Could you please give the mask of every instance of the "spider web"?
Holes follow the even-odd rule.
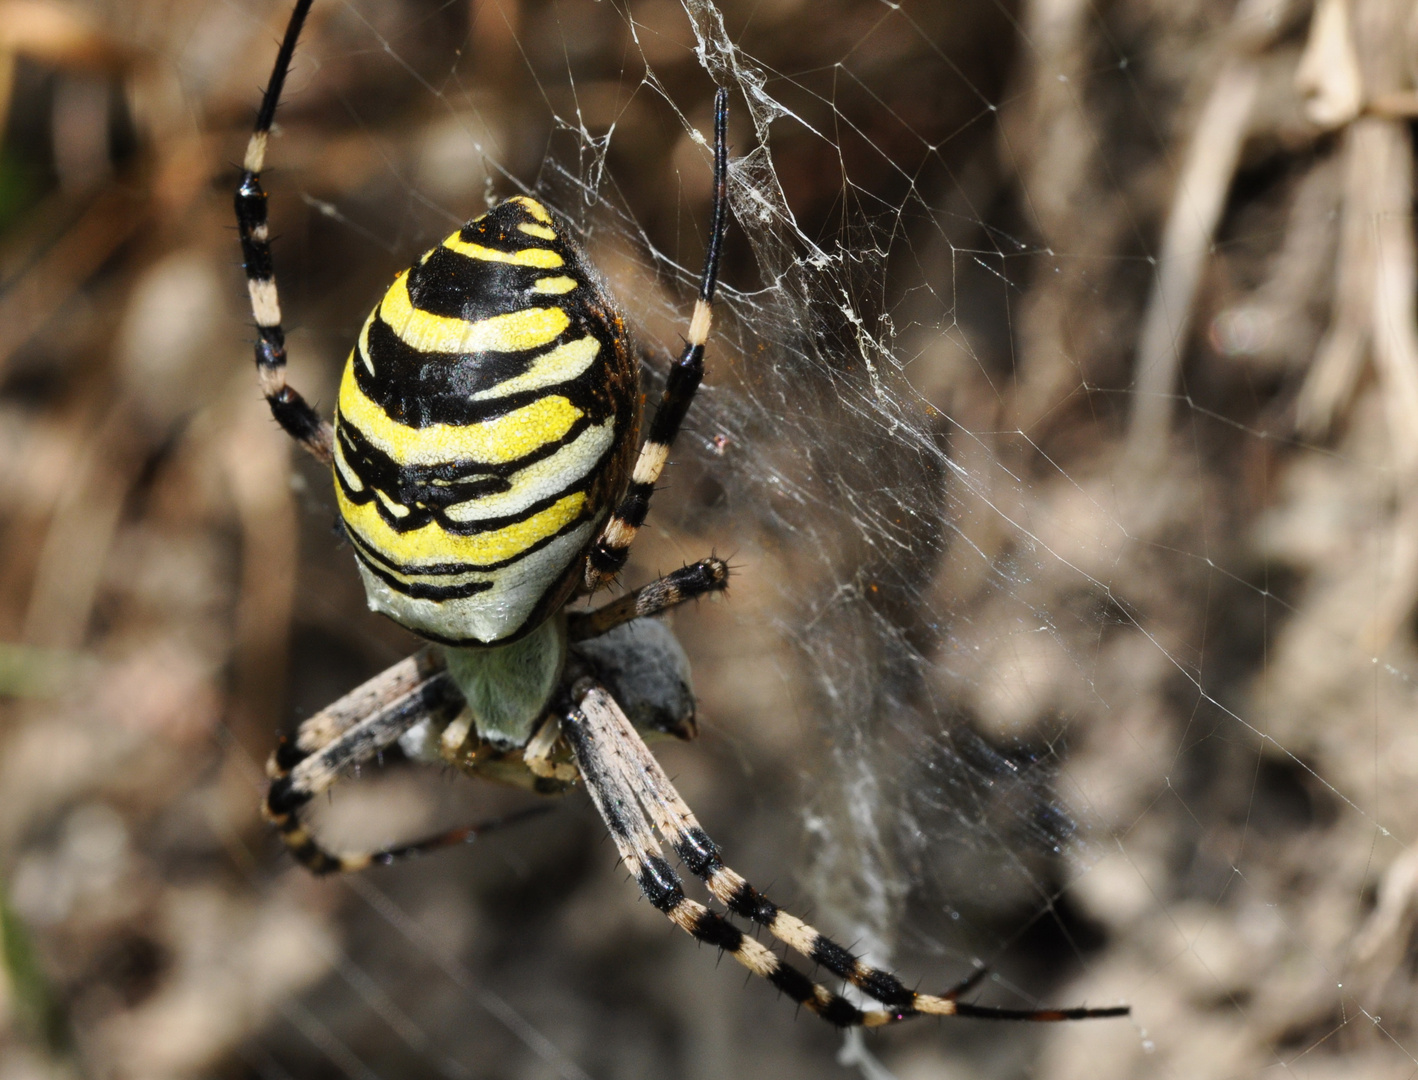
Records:
[[[715,965],[635,898],[585,801],[477,850],[316,887],[276,876],[275,854],[248,856],[239,888],[278,898],[309,967],[227,1039],[226,1068],[265,1075],[823,1076],[842,1066],[870,1077],[1413,1076],[1413,898],[1415,644],[1418,380],[1407,71],[1394,55],[1410,5],[1275,2],[758,3],[379,5],[320,4],[296,62],[268,176],[296,383],[325,403],[364,313],[392,274],[485,204],[525,190],[569,219],[649,352],[649,400],[686,325],[708,221],[710,101],[716,85],[731,89],[730,232],[707,374],[625,579],[631,585],[715,550],[736,567],[730,595],[674,617],[695,669],[705,735],[661,755],[734,868],[825,930],[933,990],[987,963],[979,1001],[1006,1006],[1131,1003],[1133,1018],[1051,1026],[916,1022],[864,1040],[840,1037]],[[292,681],[296,713],[308,713],[408,647],[407,638],[359,614],[358,583],[328,534],[327,480],[301,465],[301,554]],[[352,846],[377,844],[505,802],[395,763],[332,799],[321,824]],[[209,14],[183,56],[235,21],[263,48],[284,15]],[[229,722],[225,757],[249,782],[261,745]]]

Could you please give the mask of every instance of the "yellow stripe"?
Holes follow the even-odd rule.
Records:
[[[475,243],[463,241],[460,232],[455,232],[444,241],[443,246],[447,249],[471,258],[515,265],[549,269],[561,267],[564,263],[560,255],[548,248],[531,247],[512,252],[504,252]]]
[[[356,350],[361,360],[371,375],[375,374],[373,362],[369,352],[368,339],[368,333],[376,317],[379,313],[380,308],[376,307],[371,313],[363,325],[357,340]],[[349,361],[353,363],[353,353]]]
[[[552,394],[498,417],[469,425],[436,424],[421,428],[408,427],[395,421],[358,389],[352,366],[347,364],[339,393],[340,421],[350,425],[401,466],[441,464],[455,462],[509,463],[564,437],[583,413],[564,397]]]
[[[579,516],[586,500],[584,492],[573,493],[535,515],[495,531],[474,536],[460,536],[448,533],[435,523],[404,533],[397,532],[384,522],[372,503],[357,505],[349,501],[337,485],[336,492],[340,512],[346,524],[356,532],[361,540],[390,562],[406,570],[416,572],[420,565],[454,562],[483,565],[500,562],[517,556],[538,542],[554,535]]]
[[[604,424],[588,427],[578,436],[552,454],[514,473],[508,478],[510,486],[507,491],[478,497],[447,506],[444,512],[447,519],[458,525],[518,514],[533,504],[557,495],[581,481],[591,472],[614,441],[614,420],[607,420]]]
[[[397,518],[407,517],[410,512],[409,508],[400,503],[393,500],[381,490],[376,488],[374,492],[379,501],[383,504],[387,511]]]
[[[517,227],[519,231],[531,236],[550,241],[557,239],[557,233],[551,228],[547,226],[524,223],[520,223]]]
[[[409,296],[406,273],[400,273],[380,304],[380,317],[403,342],[419,351],[451,354],[490,351],[512,352],[538,348],[551,342],[570,324],[570,318],[559,308],[529,308],[476,321],[434,315],[415,308]]]
[[[568,276],[549,277],[539,278],[533,283],[533,291],[545,294],[564,294],[574,290],[578,284],[574,279]]]
[[[554,386],[575,379],[588,369],[598,354],[600,346],[596,339],[588,336],[562,345],[537,357],[523,374],[508,379],[491,388],[472,394],[469,398],[474,401],[488,400],[530,390]]]
[[[536,220],[549,224],[552,220],[549,213],[538,201],[526,196],[515,196],[506,201],[522,205]]]
[[[351,489],[360,493],[364,488],[364,484],[348,464],[343,453],[342,447],[339,439],[334,439],[334,465]]]

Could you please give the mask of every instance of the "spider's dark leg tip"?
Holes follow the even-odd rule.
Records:
[[[287,773],[308,756],[306,752],[302,751],[294,741],[283,736],[280,740],[272,756],[272,760],[278,772],[278,776],[282,776]]]
[[[729,573],[729,565],[722,560],[711,556],[688,565],[670,576],[683,591],[690,595],[698,595],[727,588]]]

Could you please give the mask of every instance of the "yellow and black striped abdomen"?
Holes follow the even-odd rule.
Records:
[[[335,482],[340,511],[358,558],[371,606],[425,637],[460,645],[510,641],[532,630],[567,600],[580,576],[583,553],[610,504],[622,493],[638,427],[637,369],[620,319],[589,271],[584,257],[539,202],[521,197],[509,200],[448,238],[395,281],[366,322],[343,374],[335,424]]]

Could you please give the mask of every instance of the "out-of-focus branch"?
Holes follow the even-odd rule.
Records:
[[[1191,324],[1197,291],[1240,157],[1261,82],[1257,54],[1269,43],[1269,28],[1275,25],[1275,4],[1264,0],[1243,0],[1232,19],[1228,56],[1217,73],[1194,128],[1165,227],[1157,262],[1157,273],[1144,318],[1135,364],[1134,397],[1128,432],[1128,460],[1134,468],[1151,469],[1163,458],[1182,356]]]
[[[1351,125],[1345,136],[1341,237],[1331,328],[1320,347],[1297,403],[1297,428],[1309,438],[1324,435],[1353,391],[1367,351],[1371,349],[1381,381],[1400,470],[1406,474],[1418,466],[1418,336],[1414,311],[1415,255],[1412,234],[1412,147],[1404,110],[1416,95],[1403,85],[1404,24],[1411,5],[1367,0],[1355,9],[1352,23],[1348,7],[1336,0],[1326,0],[1317,11],[1296,81],[1311,120],[1322,126]]]
[[[1133,403],[1128,432],[1129,461],[1148,468],[1157,462],[1165,449],[1182,352],[1191,324],[1196,292],[1239,158],[1260,81],[1258,67],[1250,57],[1232,57],[1223,66],[1197,124],[1168,219],[1157,261],[1157,273],[1145,315],[1136,359]]]

